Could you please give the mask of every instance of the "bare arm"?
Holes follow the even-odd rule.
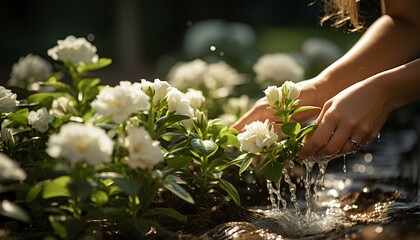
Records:
[[[324,87],[331,86],[330,93],[333,97],[326,101],[321,112],[316,121],[318,127],[312,136],[308,138],[306,144],[299,154],[303,158],[313,155],[323,156],[349,152],[356,150],[350,145],[351,141],[355,141],[363,145],[375,138],[383,126],[390,112],[410,102],[420,99],[420,15],[420,1],[412,0],[401,1],[393,0],[385,0],[385,15],[378,19],[358,42],[346,55],[320,74]],[[343,79],[344,81],[335,80],[333,79]]]
[[[316,77],[318,81],[318,88],[322,92],[325,97],[319,101],[323,102],[349,86],[357,82],[383,71],[399,66],[420,57],[420,1],[416,0],[384,0],[382,3],[384,10],[384,15],[375,21],[355,45],[341,58]]]

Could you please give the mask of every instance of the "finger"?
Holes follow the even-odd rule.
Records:
[[[328,142],[332,135],[335,130],[335,123],[331,122],[326,122],[322,121],[318,126],[313,135],[308,137],[303,148],[301,150],[299,156],[303,159],[313,155],[316,152],[321,148]]]
[[[351,134],[351,130],[349,128],[338,126],[332,135],[327,143],[314,154],[317,156],[332,156],[337,155],[340,151],[346,144],[348,139]]]
[[[230,126],[240,131],[243,131],[246,125],[258,120],[261,121],[266,121],[264,120],[268,119],[271,121],[275,121],[276,117],[272,116],[274,115],[274,110],[272,109],[268,109],[267,106],[259,106],[253,109],[252,109],[246,113],[239,119],[234,123]]]
[[[372,141],[372,138],[370,136],[373,134],[365,134],[361,132],[357,132],[359,133],[355,133],[351,136],[349,138],[346,142],[346,143],[340,151],[341,154],[346,154],[359,151],[367,144],[371,141]]]

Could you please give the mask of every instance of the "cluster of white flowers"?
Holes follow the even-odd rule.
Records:
[[[94,63],[98,61],[97,48],[85,39],[81,37],[77,39],[74,35],[69,35],[63,40],[58,40],[57,43],[58,45],[48,50],[48,54],[53,60],[60,61],[69,63],[74,66],[78,66],[80,64],[85,64]]]
[[[342,51],[338,45],[331,41],[327,39],[313,37],[306,40],[302,45],[302,51],[305,56],[310,60],[315,63],[325,65],[330,64],[336,60],[342,55]]]
[[[18,103],[19,105],[19,101],[16,100],[17,96],[17,95],[11,92],[11,90],[4,88],[6,87],[0,86],[0,113],[8,113],[14,110],[17,105]]]
[[[189,62],[185,62],[179,63],[173,66],[168,73],[167,78],[171,84],[181,90],[185,90],[189,88],[200,89],[208,91],[213,97],[225,97],[230,93],[234,86],[238,85],[244,82],[244,77],[233,68],[226,63],[222,61],[215,63],[211,63],[209,64],[199,59]]]
[[[272,54],[266,54],[260,57],[257,61],[253,66],[253,69],[256,74],[256,81],[263,86],[267,86],[271,84],[279,85],[288,80],[295,82],[301,81],[304,77],[304,68],[298,64],[294,58],[288,54],[282,53],[274,53]]]
[[[269,104],[272,108],[276,108],[276,106],[284,101],[284,97],[288,99],[289,100],[294,100],[298,98],[300,94],[301,90],[301,86],[297,84],[290,81],[286,81],[281,87],[273,86],[269,86],[264,92],[266,96],[267,100]]]
[[[245,95],[241,95],[240,97],[232,98],[234,97],[227,99],[227,104],[223,106],[224,113],[223,114],[219,116],[221,122],[225,124],[229,125],[235,122],[240,117],[250,108],[251,102],[249,96]]]
[[[95,100],[91,104],[92,108],[98,113],[106,117],[110,117],[113,122],[119,124],[126,120],[134,113],[141,111],[148,110],[150,106],[149,97],[143,92],[140,82],[132,83],[128,81],[121,81],[120,84],[114,87],[107,87],[102,90],[97,96]]]
[[[194,110],[191,106],[189,99],[185,96],[185,94],[180,91],[176,88],[171,88],[169,92],[168,93],[168,111],[170,112],[174,112],[177,114],[187,116],[191,118],[194,118]]]
[[[26,174],[24,170],[19,167],[17,163],[4,154],[0,152],[0,180],[18,180],[22,181],[26,178]]]
[[[94,166],[103,163],[107,163],[111,161],[111,156],[113,151],[114,143],[104,130],[90,124],[86,124],[70,122],[62,126],[59,133],[51,135],[48,141],[47,153],[52,157],[57,158],[64,158],[69,161],[75,163],[85,161],[90,165]]]
[[[168,82],[164,81],[162,81],[159,79],[155,79],[154,82],[151,82],[144,79],[142,79],[141,82],[141,86],[142,90],[146,93],[148,89],[150,89],[154,92],[153,99],[153,104],[157,104],[166,97],[169,90],[170,90],[171,86]]]
[[[264,147],[269,147],[278,140],[278,135],[271,126],[267,118],[264,123],[260,121],[256,121],[249,124],[245,126],[245,131],[237,135],[237,137],[241,145],[239,150],[248,152],[253,153],[261,152]]]
[[[227,97],[231,92],[234,86],[244,83],[244,77],[238,73],[236,69],[233,68],[223,61],[220,62],[209,64],[206,72],[203,76],[203,81],[207,89],[214,90],[210,93],[215,97]]]
[[[52,70],[52,66],[50,63],[37,55],[29,54],[28,55],[19,59],[19,61],[12,66],[12,70],[8,84],[12,86],[17,86],[26,87],[30,84],[35,82],[44,80],[51,76]]]
[[[28,116],[28,124],[32,126],[33,128],[42,133],[46,132],[47,131],[49,127],[49,123],[51,123],[54,118],[54,116],[49,114],[47,108],[43,107],[35,111],[31,111]]]
[[[148,132],[142,127],[131,126],[127,128],[127,137],[121,140],[122,141],[122,145],[128,149],[129,155],[125,162],[128,165],[132,168],[151,169],[157,164],[164,160],[164,155],[162,150],[158,141],[154,141],[150,136]]]
[[[185,94],[185,96],[190,102],[190,106],[194,109],[198,109],[202,106],[205,101],[205,98],[202,91],[189,88]]]

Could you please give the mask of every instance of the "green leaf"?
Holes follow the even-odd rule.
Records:
[[[20,114],[14,113],[10,113],[7,118],[12,121],[22,124],[26,125],[27,123],[28,125],[28,121],[27,116],[22,115]]]
[[[162,216],[162,215],[171,217],[180,221],[185,222],[186,222],[188,218],[184,215],[180,213],[174,209],[170,208],[154,208],[150,210],[145,214],[145,217],[150,216],[156,215],[158,216]]]
[[[84,64],[82,64],[77,67],[77,72],[81,74],[87,71],[97,70],[105,67],[111,64],[112,62],[112,60],[108,58],[100,58],[96,63]]]
[[[100,79],[98,78],[85,78],[87,79],[82,79],[78,84],[77,89],[78,87],[79,92],[81,92],[83,97],[83,102],[89,101],[89,100],[94,98],[99,92],[99,87],[97,86],[100,82]]]
[[[24,148],[30,144],[31,144],[36,141],[40,139],[40,137],[32,137],[32,138],[25,140],[19,143],[14,145],[14,148],[19,150]]]
[[[26,200],[27,203],[30,203],[36,199],[40,194],[43,189],[43,187],[44,183],[42,182],[33,186],[28,192],[25,200]]]
[[[283,133],[292,138],[294,138],[299,132],[301,128],[301,125],[297,122],[290,122],[292,123],[287,123],[282,126],[282,128],[281,128]]]
[[[191,118],[190,117],[182,115],[168,115],[170,116],[165,116],[161,118],[155,123],[154,132],[156,132],[158,137],[159,137],[163,134],[166,133],[166,127],[167,127],[173,124],[181,121],[187,119]]]
[[[242,163],[239,170],[239,175],[240,175],[249,167],[252,162],[253,158],[251,157],[247,157],[249,158],[245,158],[245,159]]]
[[[277,182],[280,178],[282,176],[283,164],[277,161],[271,161],[264,165],[264,170],[263,168],[265,178],[273,182]]]
[[[141,186],[141,185],[142,184],[137,181],[131,179],[117,178],[113,180],[115,184],[123,190],[123,191],[131,196],[136,196],[138,193]]]
[[[231,162],[227,160],[227,158],[222,156],[222,157],[214,159],[211,160],[207,167],[208,169],[208,171],[213,171],[220,172],[222,171],[231,165]]]
[[[49,215],[49,220],[54,231],[61,239],[76,239],[77,234],[78,235],[81,228],[83,222],[76,219],[72,217],[67,216],[53,215]]]
[[[93,188],[89,182],[85,179],[80,179],[74,180],[73,178],[73,180],[69,182],[67,187],[70,192],[72,196],[76,196],[82,199],[83,200],[85,200],[89,198],[93,191]]]
[[[165,160],[168,165],[169,166],[177,169],[182,168],[187,168],[193,160],[194,159],[188,156],[175,156],[177,157],[166,158]]]
[[[68,93],[69,94],[73,96],[75,96],[76,95],[74,89],[69,85],[62,82],[58,82],[59,81],[55,82],[43,82],[42,85],[47,86],[53,87],[54,88],[62,92]]]
[[[19,183],[11,183],[13,184],[1,185],[0,183],[0,193],[9,192],[27,192],[30,188],[31,186],[27,184]]]
[[[237,205],[240,205],[240,198],[239,194],[233,185],[229,182],[221,178],[218,184],[230,197]]]
[[[14,219],[17,220],[28,223],[30,222],[30,218],[27,214],[21,207],[14,203],[7,200],[4,200],[0,202],[0,215],[6,216]]]
[[[53,100],[58,97],[63,95],[63,93],[49,93],[43,92],[41,93],[36,93],[31,95],[27,98],[27,102],[41,105],[41,106],[50,107]]]
[[[104,206],[102,205],[106,204],[109,200],[108,194],[103,191],[99,190],[92,193],[91,198],[92,202],[96,203],[99,207]]]
[[[79,82],[77,87],[80,92],[83,92],[90,88],[91,88],[99,84],[100,83],[100,79],[98,78],[87,78],[83,79]]]
[[[306,136],[308,134],[315,130],[317,126],[315,125],[309,125],[301,129],[297,135],[297,140],[299,140]]]
[[[317,110],[321,109],[320,107],[312,106],[304,106],[300,107],[296,109],[295,108],[291,114],[293,115],[300,112],[311,110]]]
[[[165,178],[163,181],[163,185],[166,189],[170,191],[185,201],[189,203],[193,204],[195,203],[194,200],[188,192],[183,188],[171,179],[169,178]]]
[[[214,142],[210,140],[203,140],[196,138],[191,140],[191,144],[193,149],[202,156],[206,156],[208,157],[212,155],[217,151],[218,147],[218,145]]]
[[[49,182],[45,183],[42,195],[43,199],[47,199],[57,197],[69,197],[70,193],[67,187],[67,186],[70,181],[71,180],[69,176],[61,176]]]

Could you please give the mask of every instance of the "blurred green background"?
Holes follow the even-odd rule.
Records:
[[[323,13],[319,0],[268,0],[264,1],[246,0],[216,0],[212,1],[188,0],[76,0],[69,1],[48,0],[1,0],[0,6],[0,82],[3,86],[9,78],[12,65],[22,56],[32,53],[49,60],[47,50],[56,45],[56,41],[70,35],[87,38],[97,47],[99,56],[113,58],[113,65],[97,73],[105,83],[113,84],[123,80],[138,80],[142,78],[150,79],[159,78],[164,79],[167,70],[175,61],[190,60],[199,57],[205,58],[210,56],[223,60],[242,71],[249,71],[249,67],[257,57],[265,53],[276,52],[299,52],[303,42],[310,37],[321,37],[335,42],[344,52],[360,37],[361,33],[348,33],[343,29],[333,29],[327,24],[321,27],[318,22]],[[192,28],[203,21],[209,23],[218,22],[225,26],[235,22],[243,25],[246,33],[243,37],[244,46],[238,46],[237,42],[228,43],[230,37],[235,37],[241,34],[227,30],[228,41],[224,35],[207,44],[214,45],[217,51],[211,51],[208,45],[200,45],[203,51],[191,54],[188,50],[191,44],[186,45],[185,37]],[[362,8],[368,22],[380,13],[378,1],[366,1]],[[202,36],[206,33],[195,33]]]

